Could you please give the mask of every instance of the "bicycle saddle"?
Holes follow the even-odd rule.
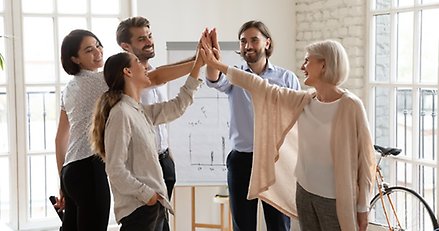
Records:
[[[395,156],[400,154],[402,150],[397,148],[385,147],[380,146],[378,145],[374,145],[374,149],[378,152],[383,156],[393,155]]]

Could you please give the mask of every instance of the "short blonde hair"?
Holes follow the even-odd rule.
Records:
[[[325,60],[325,70],[323,74],[322,79],[326,82],[338,86],[342,84],[347,80],[349,73],[349,62],[347,54],[343,46],[339,42],[332,40],[325,40],[312,43],[306,46],[305,50],[309,55],[313,55],[320,59]]]

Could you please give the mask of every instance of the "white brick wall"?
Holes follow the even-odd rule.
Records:
[[[339,41],[346,49],[349,57],[351,69],[349,79],[343,86],[363,99],[364,84],[366,79],[366,69],[367,30],[367,24],[366,20],[367,12],[366,0],[296,0],[296,66],[297,68],[296,73],[301,74],[300,68],[305,54],[304,47],[308,44],[319,40],[332,39]]]

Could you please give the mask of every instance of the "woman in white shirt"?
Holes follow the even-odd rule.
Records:
[[[91,132],[91,141],[93,150],[97,152],[105,162],[106,168],[114,198],[114,210],[117,222],[122,224],[121,231],[142,230],[162,230],[165,217],[165,208],[173,212],[168,199],[166,187],[159,162],[155,140],[155,130],[154,126],[172,121],[181,116],[193,100],[193,95],[201,83],[198,78],[200,67],[204,65],[201,59],[197,59],[185,84],[176,98],[166,102],[144,106],[140,102],[141,91],[146,87],[150,87],[151,83],[146,70],[136,56],[130,53],[120,53],[109,57],[104,66],[104,76],[109,89],[102,96],[96,105]]]

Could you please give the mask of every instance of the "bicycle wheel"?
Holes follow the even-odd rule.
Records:
[[[430,231],[439,227],[437,220],[432,210],[424,199],[416,192],[410,189],[396,186],[388,188],[384,194],[383,201],[384,199],[384,205],[388,214],[391,227],[389,228],[383,208],[383,203],[378,194],[371,200],[369,216],[369,230],[391,230],[398,231],[402,230],[407,231],[423,231],[421,230]],[[387,196],[390,196],[395,208],[401,227],[398,226],[398,222],[393,212]]]

